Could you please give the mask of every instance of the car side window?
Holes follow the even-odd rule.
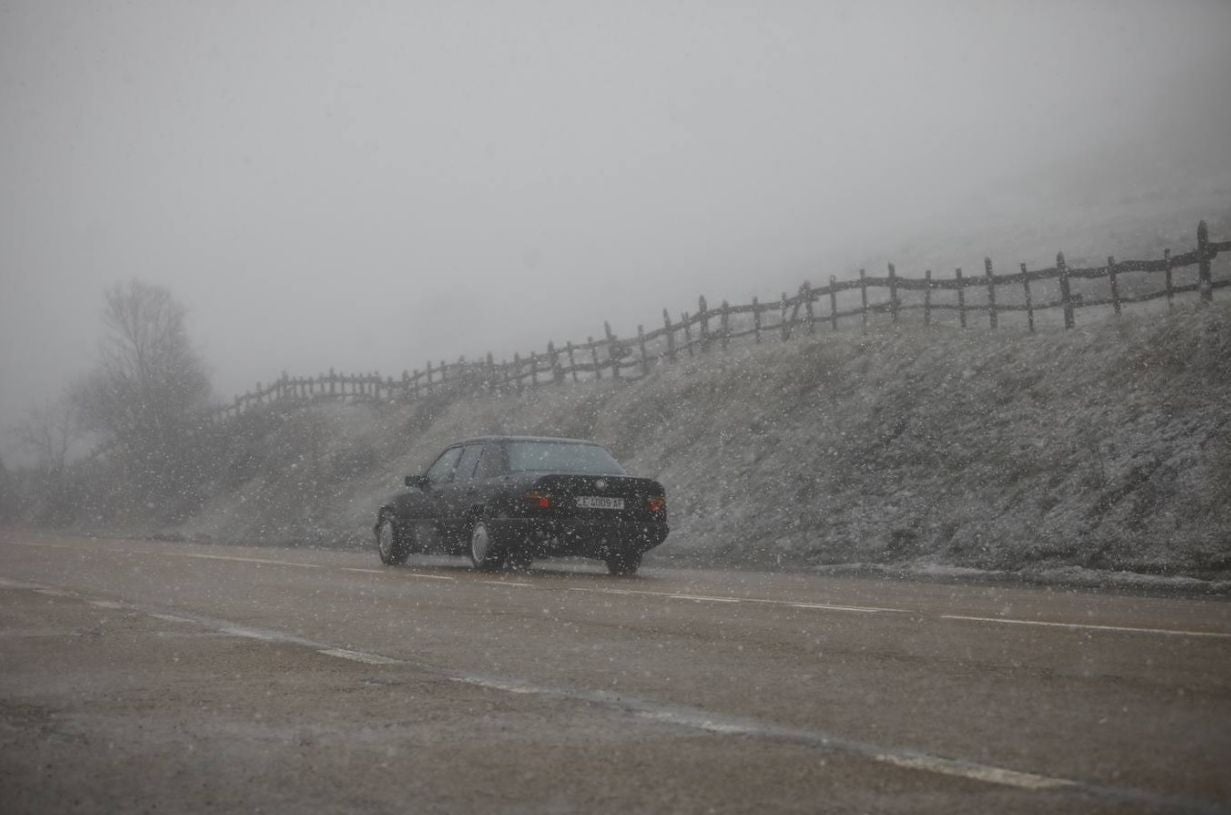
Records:
[[[448,449],[430,466],[425,475],[432,484],[443,484],[452,480],[462,451],[461,446]]]
[[[504,473],[503,452],[499,444],[489,444],[484,447],[482,456],[479,461],[474,478],[479,479],[485,479],[497,477]]]
[[[482,444],[474,444],[463,447],[463,452],[460,458],[455,471],[455,480],[460,481],[467,481],[473,478],[475,471],[475,466],[479,459],[483,449]]]

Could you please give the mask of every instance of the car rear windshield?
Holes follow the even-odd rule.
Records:
[[[606,449],[596,445],[559,442],[519,442],[507,443],[508,464],[510,472],[548,472],[599,475],[623,475],[625,471]]]

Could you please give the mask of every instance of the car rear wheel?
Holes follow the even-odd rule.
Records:
[[[471,528],[469,553],[474,568],[486,571],[500,569],[504,561],[504,552],[487,524],[481,520],[475,522]]]
[[[616,576],[630,576],[635,575],[639,568],[642,557],[640,553],[622,552],[609,554],[604,559],[610,574]]]
[[[406,534],[392,516],[387,514],[382,514],[375,528],[375,533],[378,552],[381,562],[386,565],[398,565],[405,562],[410,552],[410,546]]]

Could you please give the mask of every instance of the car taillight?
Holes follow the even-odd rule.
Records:
[[[656,514],[663,514],[666,510],[666,501],[665,497],[650,497],[648,500],[648,508],[651,513]]]
[[[553,505],[550,497],[542,493],[536,491],[532,491],[524,494],[524,499],[528,506],[533,509],[545,510],[551,509]]]

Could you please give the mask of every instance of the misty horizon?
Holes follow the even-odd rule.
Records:
[[[1231,6],[1215,3],[1085,3],[1046,5],[782,4],[756,10],[648,4],[621,9],[554,4],[345,7],[328,3],[231,6],[0,3],[4,217],[0,245],[0,429],[60,390],[94,361],[104,288],[133,276],[164,287],[188,307],[190,330],[222,399],[278,376],[378,370],[387,375],[446,359],[528,351],[601,333],[604,319],[623,337],[695,305],[697,295],[745,302],[896,259],[903,274],[977,263],[984,254],[1043,265],[1057,250],[1096,256],[1175,239],[1179,252],[1193,247],[1198,218],[1231,224],[1231,112],[1215,104],[1231,70]]]

